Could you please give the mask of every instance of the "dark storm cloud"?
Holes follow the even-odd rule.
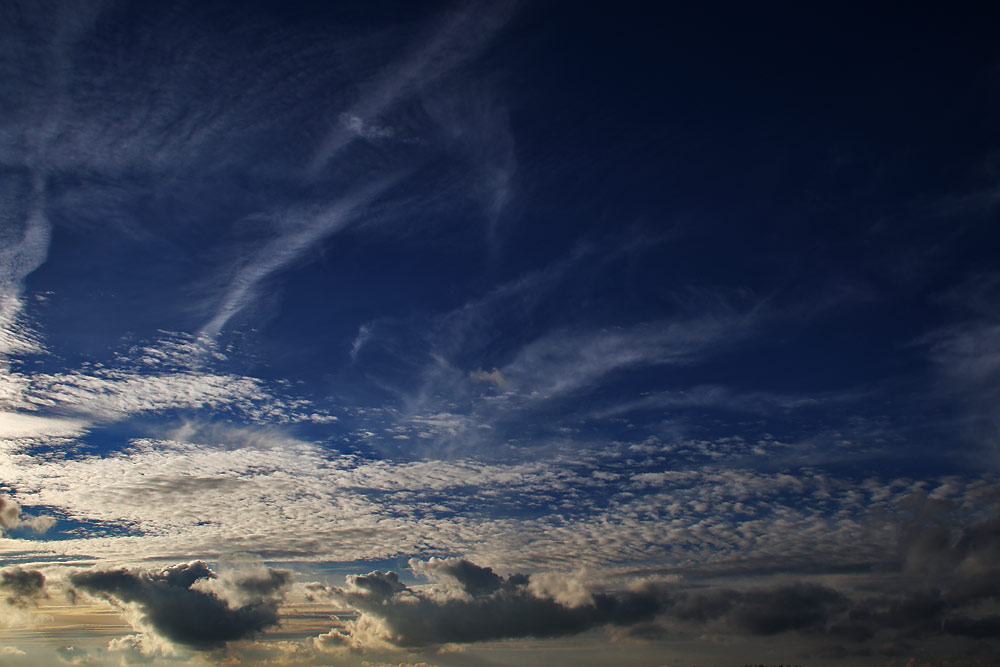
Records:
[[[660,634],[666,634],[668,626],[699,629],[709,626],[724,632],[760,636],[768,636],[793,631],[805,632],[823,631],[850,606],[850,601],[845,595],[828,587],[815,584],[795,583],[787,585],[743,591],[723,588],[699,590],[675,590],[658,621],[662,624]],[[651,626],[635,628],[631,636],[650,637],[656,634],[655,629]]]
[[[801,630],[824,625],[834,613],[847,607],[847,599],[839,593],[825,586],[800,584],[770,590],[739,594],[737,608],[732,615],[732,620],[737,627],[756,635],[771,635],[793,630]]]
[[[964,521],[955,503],[921,493],[914,493],[907,501],[908,518],[899,529],[899,573],[873,577],[866,585],[877,593],[860,596],[847,607],[835,605],[825,631],[843,640],[859,642],[878,636],[888,636],[893,644],[936,636],[948,635],[983,639],[1000,637],[1000,616],[997,612],[1000,596],[1000,519],[990,518],[978,521]]]
[[[135,605],[141,613],[142,620],[153,631],[171,641],[194,648],[211,648],[232,640],[246,638],[278,623],[277,596],[290,579],[289,573],[269,569],[266,577],[238,578],[227,583],[223,590],[231,588],[242,594],[244,603],[236,607],[224,596],[220,596],[211,586],[218,576],[201,561],[176,565],[156,571],[119,569],[81,572],[69,576],[72,585],[90,594],[102,596],[116,603]]]
[[[0,592],[6,593],[8,604],[24,607],[30,602],[46,596],[45,587],[46,578],[44,574],[37,570],[25,570],[19,567],[11,567],[0,572]]]

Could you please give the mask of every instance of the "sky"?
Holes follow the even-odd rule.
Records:
[[[879,665],[917,667],[997,664],[1000,659],[1000,57],[995,15],[975,6],[510,2],[0,0],[0,665],[596,666]]]

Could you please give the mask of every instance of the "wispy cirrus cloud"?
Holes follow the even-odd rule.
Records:
[[[246,261],[227,282],[229,286],[223,294],[215,314],[201,329],[199,334],[211,338],[217,336],[229,320],[255,297],[257,286],[265,279],[299,258],[325,238],[342,229],[363,213],[364,207],[398,181],[402,175],[398,174],[391,177],[380,179],[356,191],[329,207],[313,212],[287,211],[281,214],[282,224],[278,226],[279,234],[265,244]]]
[[[756,391],[742,391],[729,387],[714,385],[699,385],[689,389],[649,393],[639,398],[600,409],[592,415],[598,419],[637,411],[665,409],[712,408],[742,412],[762,413],[813,408],[825,405],[855,401],[865,397],[863,392],[842,392],[798,395]]]
[[[23,321],[23,283],[27,276],[43,264],[47,256],[51,227],[44,210],[44,182],[41,176],[32,174],[22,188],[28,192],[10,192],[11,186],[5,183],[6,193],[0,194],[3,199],[0,203],[0,356],[40,352],[42,348],[37,336]]]
[[[548,399],[593,387],[604,378],[618,371],[645,366],[689,364],[704,355],[717,351],[723,346],[746,338],[756,325],[756,312],[729,312],[688,319],[645,323],[628,328],[617,327],[585,332],[558,331],[533,341],[520,350],[513,360],[500,369],[503,375],[526,396]]]
[[[927,333],[915,342],[924,349],[937,377],[930,393],[933,401],[957,404],[960,412],[959,421],[964,435],[978,446],[977,462],[984,451],[992,467],[1000,466],[1000,427],[994,407],[1000,396],[1000,314],[1000,276],[994,273],[980,273],[938,297],[938,304],[958,310],[961,315],[960,321]]]
[[[470,3],[438,18],[427,37],[403,58],[385,68],[380,75],[363,87],[358,100],[340,116],[341,122],[334,126],[312,158],[309,171],[315,174],[328,165],[348,143],[358,136],[365,136],[364,128],[378,127],[379,116],[400,101],[417,93],[483,50],[495,34],[510,20],[516,4],[506,1],[497,3]]]

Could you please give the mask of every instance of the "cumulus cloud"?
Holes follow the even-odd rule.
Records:
[[[23,527],[27,528],[37,533],[44,533],[57,523],[54,518],[47,516],[29,516],[22,514],[20,505],[14,500],[8,496],[0,495],[0,536],[6,531]]]
[[[218,576],[203,562],[197,561],[154,570],[129,569],[95,570],[74,573],[68,578],[73,587],[90,595],[105,599],[135,614],[137,629],[152,633],[174,643],[197,649],[213,648],[230,641],[250,637],[278,624],[278,605],[282,588],[290,582],[290,574],[270,569],[264,576],[239,576],[223,583],[217,583]]]
[[[530,637],[541,638],[573,635],[600,627],[619,628],[624,635],[644,640],[709,632],[765,638],[788,633],[862,645],[901,642],[932,636],[1000,637],[1000,615],[995,610],[1000,594],[993,571],[989,580],[947,577],[945,589],[916,587],[899,577],[867,578],[861,586],[837,587],[805,580],[742,589],[673,579],[636,579],[624,588],[609,589],[568,574],[503,575],[465,559],[433,559],[426,561],[410,560],[413,572],[432,581],[427,585],[406,585],[395,572],[376,571],[347,577],[347,587],[326,589],[328,595],[360,612],[360,616],[342,618],[330,632],[316,639],[319,648],[390,646],[406,648]],[[986,587],[969,588],[973,581]]]
[[[347,577],[347,587],[331,590],[334,597],[362,612],[362,617],[341,627],[337,632],[342,642],[363,643],[372,639],[385,641],[397,646],[410,647],[525,637],[555,637],[576,634],[601,625],[628,625],[653,618],[666,607],[666,588],[652,582],[634,590],[594,593],[585,605],[571,606],[538,594],[531,588],[529,575],[515,574],[504,577],[464,559],[436,560],[411,563],[416,572],[446,582],[445,591],[405,586],[395,572],[375,572]],[[373,616],[379,623],[365,623],[365,616]]]
[[[340,625],[323,638],[344,645],[362,645],[371,639],[405,647],[529,637],[542,638],[572,635],[603,626],[623,628],[637,637],[664,636],[673,629],[702,631],[710,628],[747,635],[768,636],[788,632],[824,631],[827,624],[850,609],[850,601],[844,594],[821,584],[799,583],[749,590],[722,588],[686,588],[680,581],[667,579],[639,579],[622,589],[603,589],[585,584],[569,575],[549,574],[540,586],[533,581],[539,576],[516,574],[504,577],[464,559],[410,561],[414,571],[435,581],[431,586],[406,586],[394,572],[377,571],[347,578],[347,588],[332,590],[333,596],[362,612],[361,618]]]

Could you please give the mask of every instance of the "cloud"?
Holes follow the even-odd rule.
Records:
[[[471,379],[478,382],[492,383],[498,387],[503,387],[507,382],[507,381],[502,372],[495,368],[490,371],[486,371],[482,369],[477,369],[469,373],[470,380]]]
[[[590,388],[617,371],[656,365],[685,365],[745,337],[755,325],[753,312],[742,314],[733,312],[685,320],[646,323],[631,327],[619,327],[581,332],[561,331],[543,336],[523,347],[510,363],[501,368],[502,373],[520,393],[536,398],[548,399]]]
[[[25,608],[29,603],[48,596],[45,591],[46,577],[40,570],[25,570],[17,566],[0,570],[0,591],[6,592],[8,604]]]
[[[635,579],[624,588],[610,589],[579,580],[572,575],[549,573],[541,586],[537,575],[516,574],[505,577],[465,559],[434,559],[425,562],[410,560],[414,572],[433,581],[430,586],[406,586],[394,572],[379,572],[347,577],[347,587],[330,589],[330,595],[363,613],[361,617],[341,623],[325,638],[340,645],[364,647],[368,642],[385,642],[401,648],[531,637],[536,638],[570,636],[601,627],[621,628],[635,636],[663,638],[668,632],[726,632],[752,636],[769,636],[791,632],[826,632],[827,624],[847,615],[852,608],[851,600],[838,590],[816,583],[795,583],[744,590],[688,585],[677,579]],[[568,591],[575,592],[570,598],[559,598]]]
[[[390,126],[379,125],[366,123],[358,116],[348,113],[343,113],[340,117],[340,121],[346,129],[359,137],[370,140],[387,139],[393,137],[396,133],[395,129]]]
[[[0,132],[0,164],[8,168],[0,194],[0,331],[0,356],[42,352],[42,346],[36,334],[23,323],[23,291],[25,279],[46,261],[52,230],[47,203],[48,178],[53,166],[51,156],[63,138],[59,135],[65,124],[66,105],[70,84],[69,73],[72,67],[70,51],[75,42],[87,31],[101,10],[99,2],[87,7],[57,6],[35,14],[35,7],[18,7],[18,20],[4,22],[29,32],[23,21],[44,21],[51,33],[31,40],[13,39],[4,55],[19,63],[23,69],[35,71],[39,66],[51,72],[52,76],[32,78],[32,83],[42,82],[47,103],[29,113],[30,122],[22,126],[5,123]],[[26,102],[36,91],[21,87],[19,77],[13,84],[18,93],[7,99],[18,99],[10,118],[19,120]],[[44,64],[29,61],[40,55]],[[30,48],[21,51],[29,40]]]
[[[73,437],[81,435],[90,423],[85,420],[54,417],[45,417],[37,415],[6,412],[0,412],[0,439],[36,438],[43,437]]]
[[[823,626],[834,613],[846,607],[847,599],[841,594],[827,587],[814,584],[801,584],[780,587],[776,589],[734,595],[733,609],[731,616],[733,623],[751,634],[768,636],[785,632]]]
[[[337,123],[310,161],[309,172],[314,179],[355,137],[378,142],[397,136],[397,129],[378,118],[400,101],[416,93],[484,48],[490,37],[506,23],[512,11],[512,3],[478,3],[452,12],[425,42],[406,58],[388,67],[383,74],[363,90],[360,98],[349,108],[339,114]],[[273,213],[259,213],[252,218],[270,221],[277,234],[237,268],[227,280],[227,286],[212,318],[201,327],[200,334],[210,337],[217,336],[233,316],[251,304],[262,281],[286,267],[314,248],[318,242],[345,228],[359,219],[370,205],[404,177],[405,171],[395,170],[386,176],[364,178],[362,187],[355,187],[332,203],[305,209],[283,209]],[[491,218],[495,218],[508,198],[512,153],[509,144],[505,151],[487,151],[485,155],[506,155],[504,166],[492,169],[490,191]],[[475,110],[467,110],[461,121],[470,122]],[[359,345],[353,349],[352,358],[358,353]]]
[[[657,392],[629,401],[603,408],[593,414],[594,417],[604,418],[636,411],[649,410],[700,408],[712,408],[743,412],[767,413],[779,410],[792,410],[853,401],[861,398],[864,394],[847,392],[819,394],[789,395],[758,391],[742,392],[728,387],[715,385],[700,385],[684,390]]]
[[[139,370],[105,368],[47,375],[38,373],[30,378],[29,400],[39,407],[79,414],[100,421],[116,421],[130,415],[146,412],[156,412],[180,408],[225,407],[231,404],[241,404],[245,406],[268,395],[261,382],[254,378],[207,372],[188,371],[157,374],[144,373]]]
[[[238,268],[231,278],[213,317],[200,329],[199,335],[213,338],[217,336],[232,317],[246,307],[255,296],[257,287],[263,280],[287,266],[313,248],[316,243],[350,224],[370,202],[398,182],[402,175],[398,173],[389,177],[376,180],[344,197],[332,205],[309,211],[285,211],[279,215],[285,220],[278,227],[280,233],[265,244]]]
[[[276,395],[264,381],[258,378],[214,370],[227,359],[208,339],[173,333],[155,341],[137,345],[117,354],[113,364],[83,365],[78,369],[57,373],[8,374],[0,386],[0,409],[0,439],[40,440],[77,437],[104,423],[120,421],[137,414],[162,412],[181,409],[236,413],[248,421],[278,423],[301,422],[328,423],[337,419],[300,397]]]
[[[957,425],[967,438],[980,446],[977,464],[984,460],[994,468],[1000,467],[1000,425],[994,407],[1000,398],[1000,286],[1000,273],[980,273],[948,292],[938,295],[937,302],[959,312],[961,319],[956,323],[930,332],[917,340],[916,344],[924,348],[937,374],[931,394],[932,401],[958,404],[961,412]]]
[[[424,107],[437,122],[446,138],[448,145],[477,177],[472,189],[474,196],[482,203],[488,223],[487,238],[491,251],[496,252],[501,216],[514,197],[517,168],[514,138],[511,131],[507,107],[491,88],[481,84],[471,89],[463,88],[460,95],[439,94],[425,100]]]
[[[702,634],[708,632],[751,637],[768,637],[786,634],[860,644],[896,642],[945,635],[980,638],[1000,637],[1000,616],[990,611],[1000,599],[1000,589],[986,590],[973,599],[961,598],[950,585],[944,591],[914,587],[907,580],[889,576],[860,580],[857,590],[839,590],[821,582],[797,581],[741,589],[673,580],[635,579],[625,588],[606,589],[565,574],[549,573],[545,586],[549,589],[587,591],[570,602],[543,592],[533,581],[538,575],[512,575],[505,577],[465,559],[410,561],[413,572],[433,580],[429,586],[406,586],[394,572],[379,572],[347,577],[347,587],[328,590],[334,598],[360,611],[363,616],[340,623],[327,638],[336,636],[338,645],[361,647],[382,642],[402,648],[529,637],[556,637],[576,634],[603,626],[623,628],[626,635],[645,639]],[[885,591],[872,596],[872,589]]]
[[[463,559],[455,559],[445,560],[433,558],[425,562],[415,560],[411,561],[410,566],[416,574],[435,580],[445,579],[454,581],[469,596],[473,598],[494,593],[504,586],[504,579],[488,567],[482,567]]]
[[[378,572],[347,577],[348,588],[332,590],[332,595],[363,613],[362,618],[344,625],[338,634],[346,642],[386,641],[396,646],[412,647],[526,637],[555,637],[576,634],[601,625],[629,625],[652,618],[666,606],[666,591],[658,584],[647,584],[635,590],[595,593],[584,606],[568,606],[551,598],[537,595],[530,585],[530,576],[517,574],[504,577],[464,559],[410,562],[417,573],[458,584],[459,590],[444,596],[402,584],[396,572]],[[370,615],[379,621],[374,625],[363,621],[364,615]],[[382,636],[371,637],[372,632],[381,632]]]
[[[41,346],[36,336],[23,322],[22,313],[24,305],[22,297],[23,282],[27,276],[44,263],[47,256],[51,227],[44,211],[44,179],[37,173],[30,173],[22,193],[16,193],[12,200],[11,193],[3,193],[3,204],[0,208],[0,356],[41,352]]]
[[[155,640],[144,634],[137,634],[113,638],[108,644],[108,652],[121,655],[121,664],[126,665],[151,663],[159,656],[172,657],[171,652],[166,650]]]
[[[671,566],[658,574],[698,577],[759,571],[814,572],[862,568],[901,569],[907,558],[896,542],[897,527],[909,522],[908,498],[923,484],[927,494],[956,505],[943,524],[950,531],[997,507],[996,482],[988,477],[951,476],[939,479],[848,479],[815,469],[753,470],[749,466],[769,466],[774,454],[790,446],[744,438],[643,440],[608,443],[601,449],[580,450],[570,441],[532,460],[518,463],[486,462],[472,458],[413,460],[368,457],[297,439],[277,428],[192,425],[174,439],[135,439],[124,449],[99,456],[88,452],[53,452],[45,459],[20,456],[0,459],[3,477],[19,494],[63,519],[62,533],[50,540],[14,534],[3,548],[20,553],[18,562],[51,557],[51,553],[130,564],[146,559],[216,559],[221,552],[257,552],[267,559],[316,562],[455,553],[509,572],[576,571],[582,567],[600,571],[635,562],[667,562]],[[560,602],[581,598],[580,590],[560,592],[532,578],[534,592],[549,591]],[[464,428],[448,416],[436,415],[426,429]],[[914,574],[934,568],[929,554],[923,567],[910,566]],[[436,582],[460,590],[454,579],[441,575]],[[476,498],[480,510],[469,512],[469,498]],[[73,530],[78,521],[88,530]]]
[[[133,570],[127,569],[82,571],[70,575],[69,580],[76,589],[135,611],[137,629],[153,633],[169,641],[195,649],[208,649],[223,645],[229,641],[248,638],[278,624],[277,608],[281,590],[290,580],[288,573],[270,570],[265,578],[239,577],[224,584],[213,583],[217,576],[204,562],[199,561],[153,570]]]
[[[485,3],[476,2],[464,6],[439,19],[429,35],[404,57],[389,66],[365,88],[356,102],[340,115],[341,122],[328,134],[311,160],[310,170],[314,175],[321,170],[355,137],[365,128],[378,127],[377,118],[405,98],[412,95],[482,51],[493,37],[509,20],[515,5],[509,2]]]
[[[0,495],[0,537],[6,531],[25,527],[37,533],[43,533],[50,529],[56,522],[54,518],[47,516],[27,516],[22,514],[20,505],[10,497],[5,495]]]
[[[359,354],[366,343],[371,338],[373,325],[369,324],[363,324],[359,327],[357,335],[352,342],[350,351],[350,355],[352,362],[357,360]]]

